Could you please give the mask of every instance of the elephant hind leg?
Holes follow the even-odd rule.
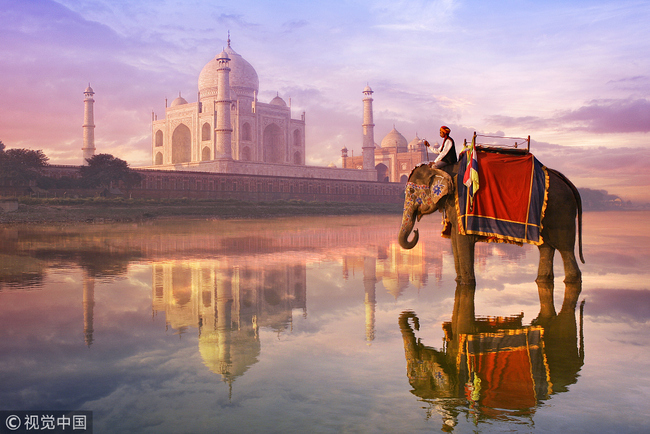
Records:
[[[544,243],[538,247],[539,249],[540,257],[538,271],[536,282],[553,282],[554,278],[553,265],[553,261],[555,252],[555,248],[551,247],[548,243]]]
[[[565,273],[564,283],[576,283],[581,282],[581,272],[578,266],[574,251],[573,250],[561,250],[560,252],[563,260]]]

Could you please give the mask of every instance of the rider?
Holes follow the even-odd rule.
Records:
[[[449,135],[451,130],[446,126],[440,126],[440,136],[443,140],[442,144],[439,148],[433,147],[433,152],[439,154],[435,160],[431,163],[429,163],[430,167],[438,169],[448,165],[454,165],[458,160],[454,140]],[[426,146],[430,146],[428,142],[424,141]]]

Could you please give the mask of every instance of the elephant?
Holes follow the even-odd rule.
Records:
[[[474,263],[474,247],[479,237],[471,234],[465,235],[459,234],[456,201],[457,176],[459,162],[443,169],[435,169],[426,164],[418,165],[411,173],[408,181],[417,187],[430,188],[436,178],[436,186],[443,186],[438,195],[431,195],[431,200],[420,203],[413,199],[413,187],[407,188],[401,226],[398,237],[399,245],[405,249],[411,249],[417,244],[419,237],[418,229],[414,229],[415,222],[437,210],[444,212],[451,224],[451,238],[457,282],[463,284],[475,284]],[[578,222],[579,256],[583,264],[582,245],[582,207],[580,195],[576,187],[560,172],[547,168],[548,176],[548,194],[546,211],[543,217],[541,235],[543,243],[538,246],[540,254],[537,281],[554,281],[553,260],[555,250],[559,250],[563,260],[565,273],[565,282],[581,282],[581,273],[575,257],[576,217]],[[413,238],[408,240],[412,232]]]

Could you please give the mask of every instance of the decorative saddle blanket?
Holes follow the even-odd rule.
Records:
[[[546,208],[548,184],[548,174],[546,169],[532,154],[518,155],[504,154],[475,150],[478,163],[478,188],[472,200],[468,187],[462,182],[467,168],[467,152],[462,153],[459,165],[456,199],[459,231],[462,234],[473,234],[486,237],[480,241],[525,243],[540,245],[543,241],[541,235],[541,224]]]

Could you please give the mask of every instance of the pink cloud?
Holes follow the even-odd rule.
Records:
[[[588,315],[599,317],[607,321],[627,321],[643,323],[647,322],[650,317],[650,291],[646,289],[638,290],[615,288],[617,289],[597,289],[588,292],[588,298],[585,310]]]
[[[151,109],[164,109],[164,96],[172,97],[177,89],[190,93],[196,87],[196,77],[185,75],[158,54],[166,49],[163,41],[154,47],[146,43],[125,39],[106,26],[90,21],[54,2],[47,1],[31,2],[13,1],[0,14],[5,24],[0,29],[0,38],[4,42],[0,47],[0,76],[6,85],[0,94],[0,138],[7,147],[21,147],[44,150],[51,157],[54,164],[79,164],[81,159],[83,112],[83,91],[90,82],[96,93],[95,102],[96,146],[104,152],[112,152],[122,146],[133,144],[133,138],[149,134]],[[139,146],[146,150],[150,142],[139,140]]]
[[[581,131],[595,133],[645,133],[650,132],[650,102],[646,99],[609,99],[605,100],[594,100],[575,110],[559,112],[554,117],[546,118],[532,116],[518,117],[513,117],[497,115],[489,117],[488,121],[499,125],[503,128],[515,127],[529,129],[540,129],[555,128],[559,126],[566,131]]]
[[[615,100],[611,99],[609,100],[596,100],[592,101],[587,105],[559,116],[556,120],[560,123],[573,123],[573,130],[582,130],[597,133],[626,133],[641,132],[645,133],[650,132],[650,102],[646,99],[637,99]]]

